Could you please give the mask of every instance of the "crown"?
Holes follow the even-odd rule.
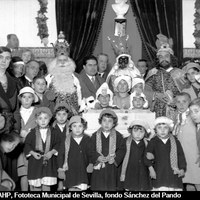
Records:
[[[52,44],[54,48],[54,52],[55,56],[63,55],[67,55],[67,57],[70,53],[70,46],[68,42],[67,41],[66,39],[65,41],[65,36],[63,32],[64,31],[60,31],[59,36],[58,34],[58,38],[54,45]]]
[[[172,38],[169,38],[169,39],[165,36],[161,34],[158,34],[157,37],[158,39],[156,40],[157,54],[158,56],[159,54],[159,53],[164,51],[169,53],[173,55],[174,53],[172,49],[173,45],[173,41]]]
[[[113,50],[116,57],[117,57],[121,54],[129,54],[129,50],[128,47],[127,42],[129,38],[129,35],[124,35],[126,36],[113,36],[115,37],[111,39],[109,36],[107,37],[111,44],[111,46]]]

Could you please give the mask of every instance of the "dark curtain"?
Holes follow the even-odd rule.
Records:
[[[95,47],[100,32],[107,2],[107,0],[56,0],[56,13],[57,31],[64,31],[66,38],[70,45],[70,57],[75,60],[77,67],[76,72],[80,72],[82,68],[82,63],[85,56],[91,55]]]
[[[157,34],[161,33],[169,38],[172,37],[174,43],[173,48],[175,56],[177,59],[177,64],[181,63],[183,56],[183,46],[182,23],[182,0],[130,0],[131,7],[136,18],[136,22],[139,30],[142,41],[143,46],[145,50],[149,60],[152,61],[155,59],[156,51],[156,47],[155,43],[157,38],[156,37]]]

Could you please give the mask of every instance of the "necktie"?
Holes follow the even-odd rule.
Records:
[[[91,80],[95,88],[96,88],[96,83],[95,78],[96,77],[92,76]]]

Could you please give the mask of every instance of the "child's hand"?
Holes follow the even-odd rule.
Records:
[[[103,156],[99,156],[97,160],[97,161],[102,162],[106,162],[106,158]]]
[[[42,155],[39,153],[35,152],[31,152],[31,154],[34,158],[38,160],[41,159]]]
[[[150,176],[152,179],[156,179],[156,173],[153,167],[151,167],[153,166],[149,167]]]
[[[153,160],[154,159],[154,155],[152,153],[148,152],[147,152],[146,156],[148,160]]]
[[[58,170],[58,178],[64,180],[65,180],[66,176],[65,175],[65,171],[63,171],[60,167]]]
[[[110,158],[108,163],[110,164],[113,164],[115,161],[114,157],[113,156],[111,157]]]
[[[52,151],[47,152],[45,155],[44,153],[44,158],[48,160],[52,157],[53,153],[52,155]]]
[[[23,130],[21,130],[20,135],[23,139],[24,138],[28,135],[29,131]]]
[[[178,177],[183,177],[185,174],[184,170],[182,168],[180,171],[179,169]]]

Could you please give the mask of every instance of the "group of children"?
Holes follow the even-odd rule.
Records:
[[[22,119],[20,136],[23,138],[23,144],[21,148],[21,153],[18,159],[18,175],[21,181],[21,191],[51,191],[54,185],[57,190],[80,191],[84,190],[101,191],[115,191],[119,190],[132,191],[167,190],[182,190],[185,182],[187,190],[200,190],[200,158],[199,154],[200,150],[200,140],[198,123],[200,125],[200,99],[197,98],[192,102],[189,94],[182,92],[175,97],[175,102],[177,109],[177,120],[174,122],[165,116],[156,118],[154,126],[155,132],[154,136],[150,139],[150,129],[148,123],[142,120],[133,120],[128,129],[129,135],[126,139],[115,128],[118,123],[118,118],[111,105],[105,106],[100,105],[104,108],[100,114],[99,119],[100,128],[90,137],[85,134],[87,127],[87,122],[80,116],[71,116],[70,109],[66,103],[59,103],[55,107],[49,104],[45,99],[44,92],[46,88],[46,80],[42,77],[36,77],[33,81],[33,88],[29,87],[22,88],[18,96],[21,104],[20,113]],[[19,136],[13,139],[1,138],[0,145],[4,152],[9,151],[14,148],[19,141]],[[106,86],[97,96],[96,104],[107,101],[102,96],[112,97]],[[88,172],[88,166],[92,164],[92,171]],[[138,87],[132,94],[136,93],[142,88]],[[142,100],[145,102],[145,96]]]

